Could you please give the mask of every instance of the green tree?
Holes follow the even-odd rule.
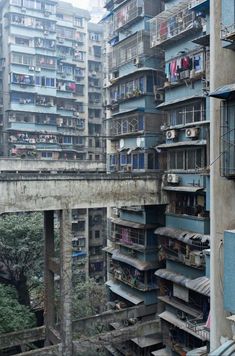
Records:
[[[7,214],[0,217],[0,275],[4,276],[5,281],[16,288],[18,295],[18,299],[20,303],[25,305],[30,306],[30,288],[39,282],[42,276],[43,266],[43,219],[41,213]]]
[[[18,302],[17,293],[13,287],[7,286],[0,284],[0,334],[5,333],[16,331],[33,327],[36,325],[36,319],[34,313],[30,311],[30,309],[26,306],[22,305]]]

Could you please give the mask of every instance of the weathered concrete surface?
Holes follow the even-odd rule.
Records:
[[[159,338],[162,336],[160,328],[160,323],[159,319],[157,320],[153,320],[141,323],[138,323],[133,326],[127,327],[96,335],[92,337],[84,339],[80,339],[79,341],[73,341],[73,355],[77,356],[89,350],[96,350],[97,348],[101,348],[105,346],[112,345],[119,343],[122,343],[133,338],[146,336],[147,335],[158,334]]]
[[[83,208],[93,208],[117,206],[115,207],[138,205],[152,205],[164,203],[164,197],[161,191],[161,174],[126,175],[88,174],[83,175],[55,174],[15,174],[5,173],[0,175],[0,213],[9,212],[38,211]]]
[[[34,160],[11,158],[12,159],[6,158],[0,158],[0,172],[10,171],[13,172],[33,172],[33,171],[37,172],[42,171],[40,172],[61,171],[73,171],[90,172],[88,171],[97,172],[95,171],[101,172],[105,172],[106,168],[105,163],[101,162],[81,161],[46,160]]]
[[[13,356],[64,356],[62,353],[62,351],[61,344],[57,344],[59,345],[55,345],[47,347],[40,349],[35,350],[21,353],[19,355],[19,353]]]
[[[44,340],[45,336],[45,327],[37,327],[39,328],[35,328],[22,331],[9,333],[0,335],[0,350],[3,349],[12,347],[27,343],[33,342],[35,341]]]

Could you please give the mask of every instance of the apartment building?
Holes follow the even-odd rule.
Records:
[[[156,86],[162,87],[164,83],[163,51],[158,49],[150,48],[150,33],[149,20],[162,10],[162,2],[149,0],[143,1],[135,0],[127,1],[106,1],[106,7],[109,12],[103,21],[105,25],[107,69],[104,85],[106,94],[105,98],[107,139],[107,172],[114,174],[137,174],[141,172],[148,172],[159,174],[164,167],[162,158],[156,150],[156,146],[164,142],[164,138],[160,128],[164,124],[165,114],[156,109],[156,105],[163,101],[163,97],[156,97],[154,91]],[[138,305],[146,306],[146,312],[144,318],[155,317],[158,299],[157,300],[158,290],[155,273],[156,269],[161,267],[158,256],[157,241],[154,231],[157,227],[164,226],[164,212],[165,206],[136,206],[131,208],[111,209],[108,216],[107,248],[106,246],[108,279],[106,283],[109,293],[112,306],[116,308],[123,308]],[[148,355],[153,351],[162,347],[162,340],[154,334],[131,340],[124,344],[108,348],[109,354],[134,355]],[[112,323],[111,328],[118,329],[124,325],[119,323]]]
[[[99,63],[99,73],[101,73],[101,48],[102,32],[100,26],[95,24],[89,24],[91,30],[88,30],[89,12],[75,7],[68,3],[53,1],[40,1],[14,0],[1,3],[1,64],[3,101],[2,112],[2,147],[1,154],[22,158],[53,159],[99,160],[103,159],[103,155],[89,155],[89,128],[88,118],[90,114],[88,108],[90,97],[90,77],[88,69],[92,62]],[[101,103],[94,101],[92,109],[97,111],[96,119],[97,125],[101,125],[102,120]],[[97,92],[101,91],[101,85],[97,82],[95,87]],[[93,37],[93,43],[89,51],[90,42]],[[98,136],[101,130],[94,131]]]
[[[167,116],[167,121],[161,128],[165,138],[165,142],[157,146],[157,150],[166,154],[166,169],[163,178],[163,190],[167,193],[168,203],[165,214],[165,227],[156,229],[155,233],[160,241],[160,250],[161,260],[165,260],[165,268],[155,271],[160,289],[159,298],[164,311],[160,314],[164,344],[169,351],[181,355],[191,351],[200,355],[204,353],[210,337],[210,331],[207,324],[210,308],[210,299],[209,274],[206,270],[205,265],[206,257],[203,251],[208,249],[210,245],[210,189],[209,164],[210,160],[209,149],[210,126],[209,103],[209,44],[210,20],[209,1],[180,1],[165,1],[165,7],[163,11],[150,21],[150,33],[151,47],[156,49],[161,48],[165,54],[165,81],[163,86],[156,87],[156,93],[160,96],[164,96],[164,102],[157,106],[158,110],[163,110]]]

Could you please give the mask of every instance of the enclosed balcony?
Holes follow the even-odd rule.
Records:
[[[170,44],[175,43],[182,38],[196,32],[201,31],[202,27],[202,18],[194,12],[189,9],[188,4],[188,0],[184,0],[179,3],[162,12],[150,21],[150,33],[151,47],[161,46],[162,47],[168,46]]]
[[[111,273],[115,279],[120,281],[132,287],[141,291],[148,291],[153,290],[157,288],[156,278],[154,274],[154,270],[145,270],[144,263],[147,267],[147,263],[135,259],[135,266],[130,265],[127,263],[123,262],[114,261],[111,269]],[[113,259],[119,258],[119,255],[114,254]],[[126,257],[122,257],[124,261]],[[126,260],[129,261],[127,256]],[[151,267],[150,263],[148,267]]]
[[[109,55],[109,69],[113,71],[115,69],[132,61],[135,66],[140,65],[142,60],[144,56],[150,56],[155,55],[159,57],[160,53],[155,53],[155,51],[149,47],[150,36],[148,32],[143,31],[139,31],[134,35],[129,37],[125,40],[113,47],[112,46],[112,51]]]

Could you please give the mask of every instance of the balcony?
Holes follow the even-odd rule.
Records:
[[[128,26],[139,19],[137,18],[143,17],[144,15],[144,1],[142,0],[131,0],[126,4],[118,9],[114,14],[114,20],[113,18],[114,24],[114,31],[118,30],[122,28],[123,29],[127,26]]]
[[[160,46],[163,48],[171,44],[176,42],[182,38],[196,32],[201,31],[202,27],[202,21],[201,17],[195,15],[195,13],[188,8],[188,0],[184,0],[177,5],[171,6],[169,10],[166,10],[162,12],[150,21],[150,35],[151,47],[155,47]]]
[[[149,271],[147,272],[139,271],[131,266],[123,265],[115,263],[111,270],[111,274],[112,274],[114,279],[118,280],[128,285],[133,288],[137,289],[141,291],[148,291],[152,290],[157,289],[157,285],[155,277],[153,272]]]
[[[223,25],[222,23],[221,27],[221,40],[227,41],[233,43],[235,40],[235,23],[232,24],[227,26],[228,25]]]
[[[121,66],[126,64],[132,61],[134,65],[138,66],[138,60],[140,65],[143,56],[150,56],[154,55],[159,56],[160,54],[155,52],[154,50],[149,48],[150,34],[144,31],[140,31],[133,36],[131,36],[119,44],[112,48],[112,52],[109,55],[109,69],[113,71],[113,70],[117,69]]]
[[[187,320],[186,325],[187,328],[193,331],[193,332],[201,337],[201,339],[209,341],[210,339],[210,332],[208,328],[207,329],[206,324],[205,320],[204,320],[200,318],[193,318],[195,319]]]
[[[193,10],[194,11],[204,11],[209,9],[210,1],[211,0],[192,0],[190,4],[189,5],[189,9]]]
[[[145,225],[122,220],[120,219],[110,219],[110,223],[109,227],[110,229],[109,234],[109,238],[112,242],[113,241],[122,245],[130,246],[131,248],[144,249],[146,244],[145,230]]]
[[[166,226],[184,230],[196,232],[202,234],[209,234],[210,228],[210,219],[206,217],[201,217],[190,215],[185,215],[170,213],[166,213]]]

